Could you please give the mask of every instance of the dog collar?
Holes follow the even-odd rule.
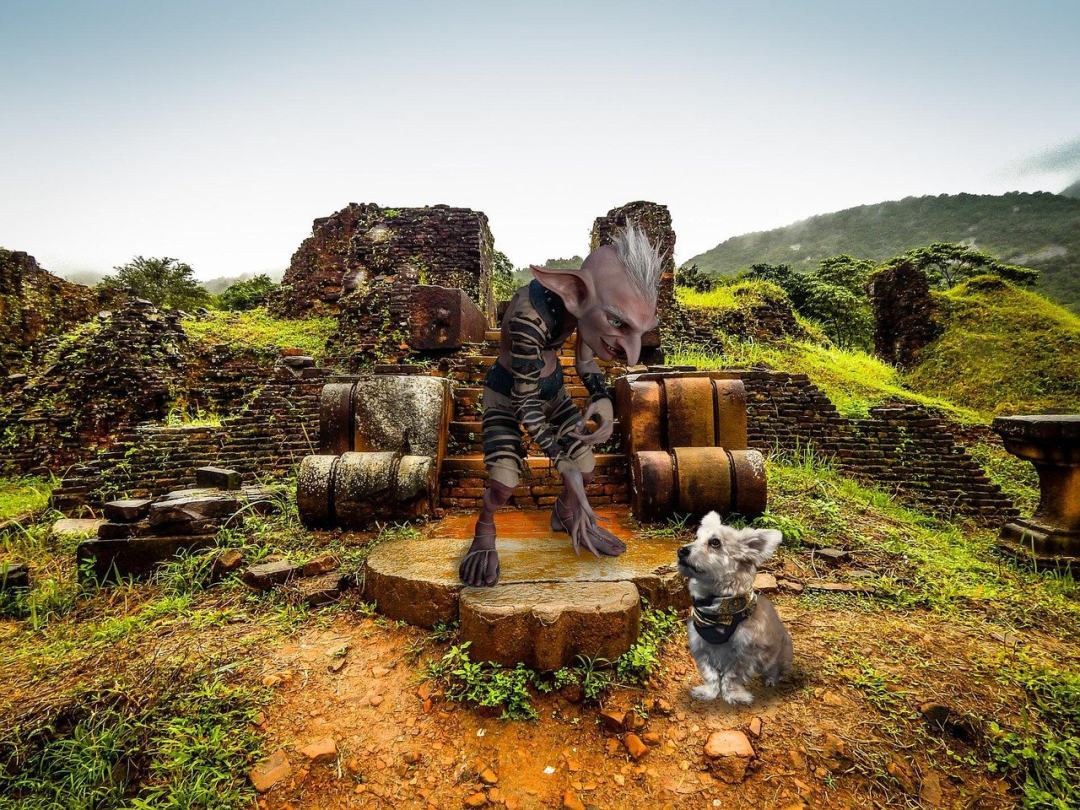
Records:
[[[757,594],[752,590],[747,594],[737,596],[693,598],[692,602],[691,615],[695,629],[704,640],[711,644],[723,644],[730,640],[737,626],[751,615],[756,607]]]

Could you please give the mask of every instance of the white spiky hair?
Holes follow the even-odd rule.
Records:
[[[627,269],[629,277],[635,285],[652,303],[656,302],[659,283],[662,271],[663,258],[649,241],[644,231],[635,222],[628,220],[624,227],[617,229],[611,243],[621,262]]]

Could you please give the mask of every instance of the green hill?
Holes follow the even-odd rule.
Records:
[[[1063,196],[1076,199],[1080,199],[1080,178],[1059,193]]]
[[[813,217],[781,228],[734,237],[687,261],[687,265],[696,263],[704,272],[728,275],[757,262],[786,263],[800,270],[809,270],[825,257],[845,253],[881,261],[910,249],[938,241],[972,243],[1008,262],[1040,269],[1042,277],[1036,289],[1071,310],[1080,312],[1080,199],[1045,192],[1029,193],[1014,192],[998,196],[965,194],[915,197],[852,208]]]

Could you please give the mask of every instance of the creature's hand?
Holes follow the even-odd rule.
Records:
[[[610,439],[613,432],[613,406],[611,400],[607,398],[600,398],[591,403],[585,411],[582,422],[569,433],[588,447],[603,443]],[[599,424],[594,431],[590,432],[586,429],[586,425],[595,416]]]
[[[625,544],[617,537],[599,524],[599,519],[593,511],[586,496],[582,473],[576,469],[560,468],[565,488],[564,500],[565,511],[560,509],[558,501],[556,505],[560,521],[571,537],[575,553],[580,555],[580,548],[583,544],[596,556],[617,556],[626,550]]]

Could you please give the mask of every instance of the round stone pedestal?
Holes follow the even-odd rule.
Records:
[[[1080,414],[1049,414],[995,418],[992,427],[1001,436],[1007,451],[1034,464],[1040,479],[1040,503],[1031,518],[1011,520],[1002,528],[999,540],[1000,547],[1019,560],[1030,562],[1040,568],[1070,568],[1080,571]]]
[[[463,641],[471,641],[474,658],[511,665],[520,661],[538,669],[555,669],[571,662],[578,654],[611,660],[626,650],[637,638],[641,597],[654,607],[688,608],[689,602],[684,579],[673,569],[678,543],[668,540],[635,537],[625,510],[597,510],[598,514],[612,519],[605,525],[627,543],[628,551],[617,558],[597,557],[586,551],[576,557],[568,535],[549,530],[550,511],[506,511],[497,516],[500,583],[492,588],[464,588],[458,578],[458,565],[471,541],[476,515],[451,515],[436,526],[431,536],[386,542],[374,549],[367,561],[364,594],[385,616],[425,627],[460,618]]]

